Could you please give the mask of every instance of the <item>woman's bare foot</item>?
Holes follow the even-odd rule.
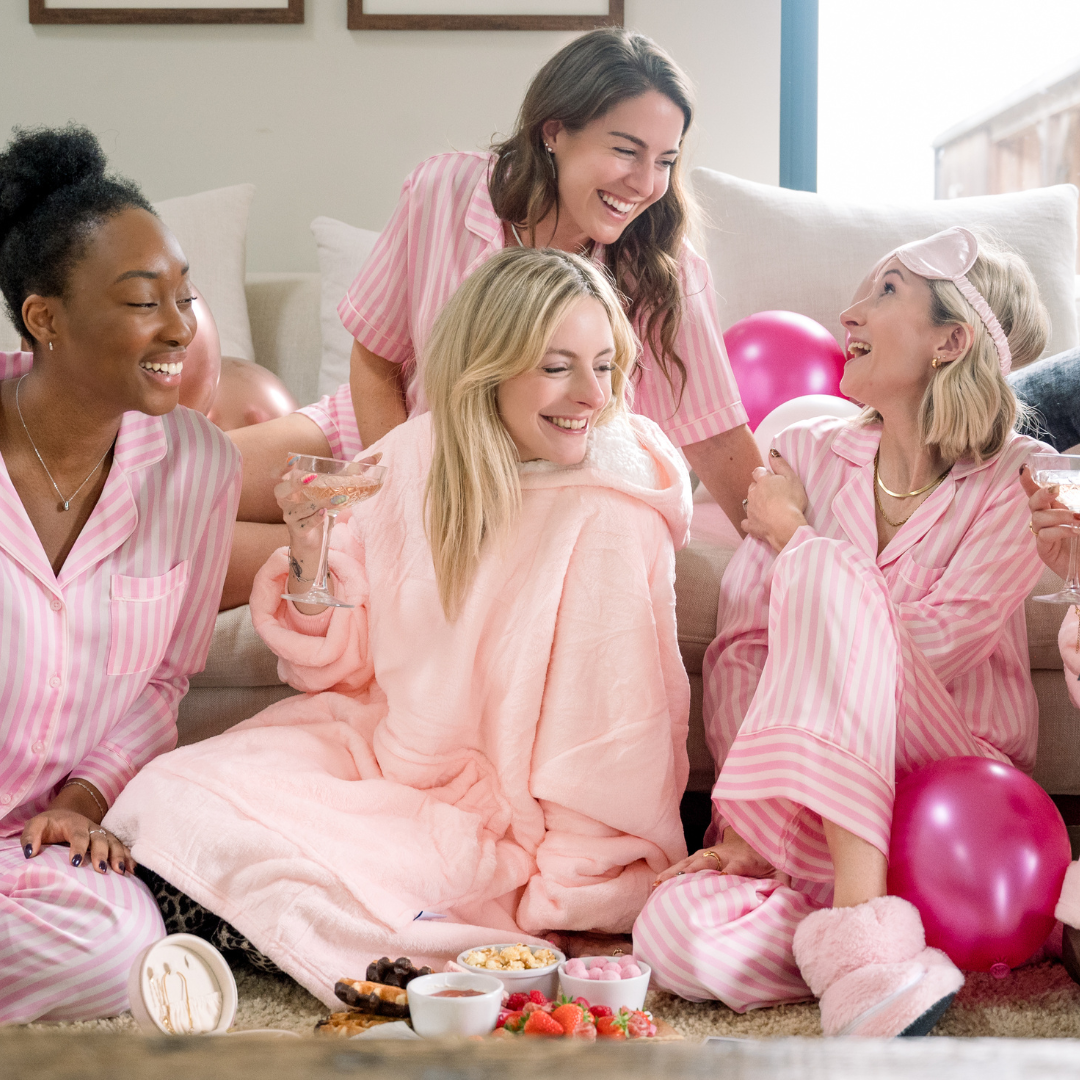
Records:
[[[597,931],[552,931],[543,936],[570,959],[574,957],[628,954],[632,952],[632,937],[627,934],[610,934]]]
[[[653,883],[653,887],[674,876],[706,870],[717,871],[724,874],[757,878],[775,878],[789,885],[790,877],[779,872],[761,856],[729,826],[725,829],[722,843],[700,850],[662,872]]]

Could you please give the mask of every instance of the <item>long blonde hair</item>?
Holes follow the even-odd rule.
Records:
[[[998,453],[1017,422],[1026,412],[1001,372],[999,354],[984,323],[952,281],[927,279],[931,294],[930,319],[933,325],[968,324],[973,330],[970,348],[962,356],[935,371],[925,392],[918,414],[923,444],[936,450],[946,464],[969,457],[977,463]],[[1038,359],[1049,337],[1049,319],[1032,273],[1022,257],[988,234],[979,232],[979,255],[966,276],[994,312],[1007,338],[1014,368]],[[862,416],[865,422],[881,421],[877,410],[866,410]]]
[[[497,157],[488,183],[493,206],[500,219],[534,229],[552,209],[559,211],[558,183],[553,160],[544,147],[543,123],[558,119],[570,132],[577,132],[624,101],[654,90],[671,100],[683,113],[683,138],[693,121],[694,102],[690,81],[665,51],[646,36],[618,27],[605,27],[579,36],[548,60],[534,77],[524,96],[513,135],[492,147]],[[679,260],[695,211],[691,195],[683,181],[682,153],[671,169],[666,194],[628,225],[617,242],[604,248],[605,263],[618,288],[626,295],[628,317],[650,347],[677,403],[686,384],[686,369],[674,346],[683,311]]]
[[[439,314],[425,351],[425,389],[432,413],[434,449],[425,495],[426,526],[443,610],[450,621],[457,617],[476,572],[485,539],[505,534],[517,519],[521,503],[517,451],[500,418],[496,401],[499,384],[538,367],[554,332],[572,304],[585,297],[599,301],[607,313],[616,347],[611,375],[612,397],[595,422],[604,423],[627,408],[628,377],[636,362],[639,346],[615,289],[602,270],[581,257],[551,249],[514,248],[501,250],[465,281]]]

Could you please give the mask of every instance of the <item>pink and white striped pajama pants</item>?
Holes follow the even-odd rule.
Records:
[[[48,846],[31,860],[25,860],[17,837],[0,840],[0,1023],[23,1023],[35,1020],[87,1020],[114,1015],[128,1008],[127,977],[137,954],[166,933],[157,905],[147,887],[135,877],[96,873],[89,866],[71,867],[67,847]]]
[[[791,954],[794,929],[808,913],[831,902],[832,868],[821,819],[829,819],[888,853],[895,779],[930,761],[958,755],[1006,757],[973,735],[953,700],[899,622],[884,577],[873,561],[848,543],[816,535],[794,547],[775,563],[769,598],[767,656],[741,725],[719,735],[720,744],[729,747],[713,794],[715,812],[769,862],[791,878],[792,885],[703,871],[670,879],[655,890],[634,925],[634,952],[651,965],[658,984],[690,1000],[719,999],[737,1012],[812,997]],[[718,711],[719,695],[730,691],[712,648],[706,658],[706,724]]]

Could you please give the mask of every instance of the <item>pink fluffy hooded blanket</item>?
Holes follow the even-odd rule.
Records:
[[[432,440],[430,416],[420,416],[393,430],[375,446],[388,470],[385,487],[335,532],[331,562],[337,593],[357,606],[305,618],[279,596],[286,589],[287,553],[279,550],[259,573],[250,602],[255,627],[280,657],[279,672],[305,695],[286,699],[219,736],[160,756],[135,777],[108,814],[107,826],[131,846],[135,858],[235,926],[261,950],[329,1006],[337,978],[362,976],[371,959],[408,954],[418,963],[441,963],[469,946],[523,940],[557,928],[629,931],[657,873],[685,854],[678,804],[687,778],[688,684],[676,641],[673,552],[687,541],[691,504],[687,474],[679,456],[654,423],[634,415],[595,429],[584,464],[566,469],[539,463],[522,466],[522,514],[509,539],[489,546],[458,620],[448,624],[441,608],[422,514]],[[445,914],[445,921],[413,921],[420,911]]]

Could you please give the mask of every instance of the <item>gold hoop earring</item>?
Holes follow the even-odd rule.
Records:
[[[938,356],[934,356],[931,362],[931,366],[936,370],[942,366],[951,362],[949,359]]]

